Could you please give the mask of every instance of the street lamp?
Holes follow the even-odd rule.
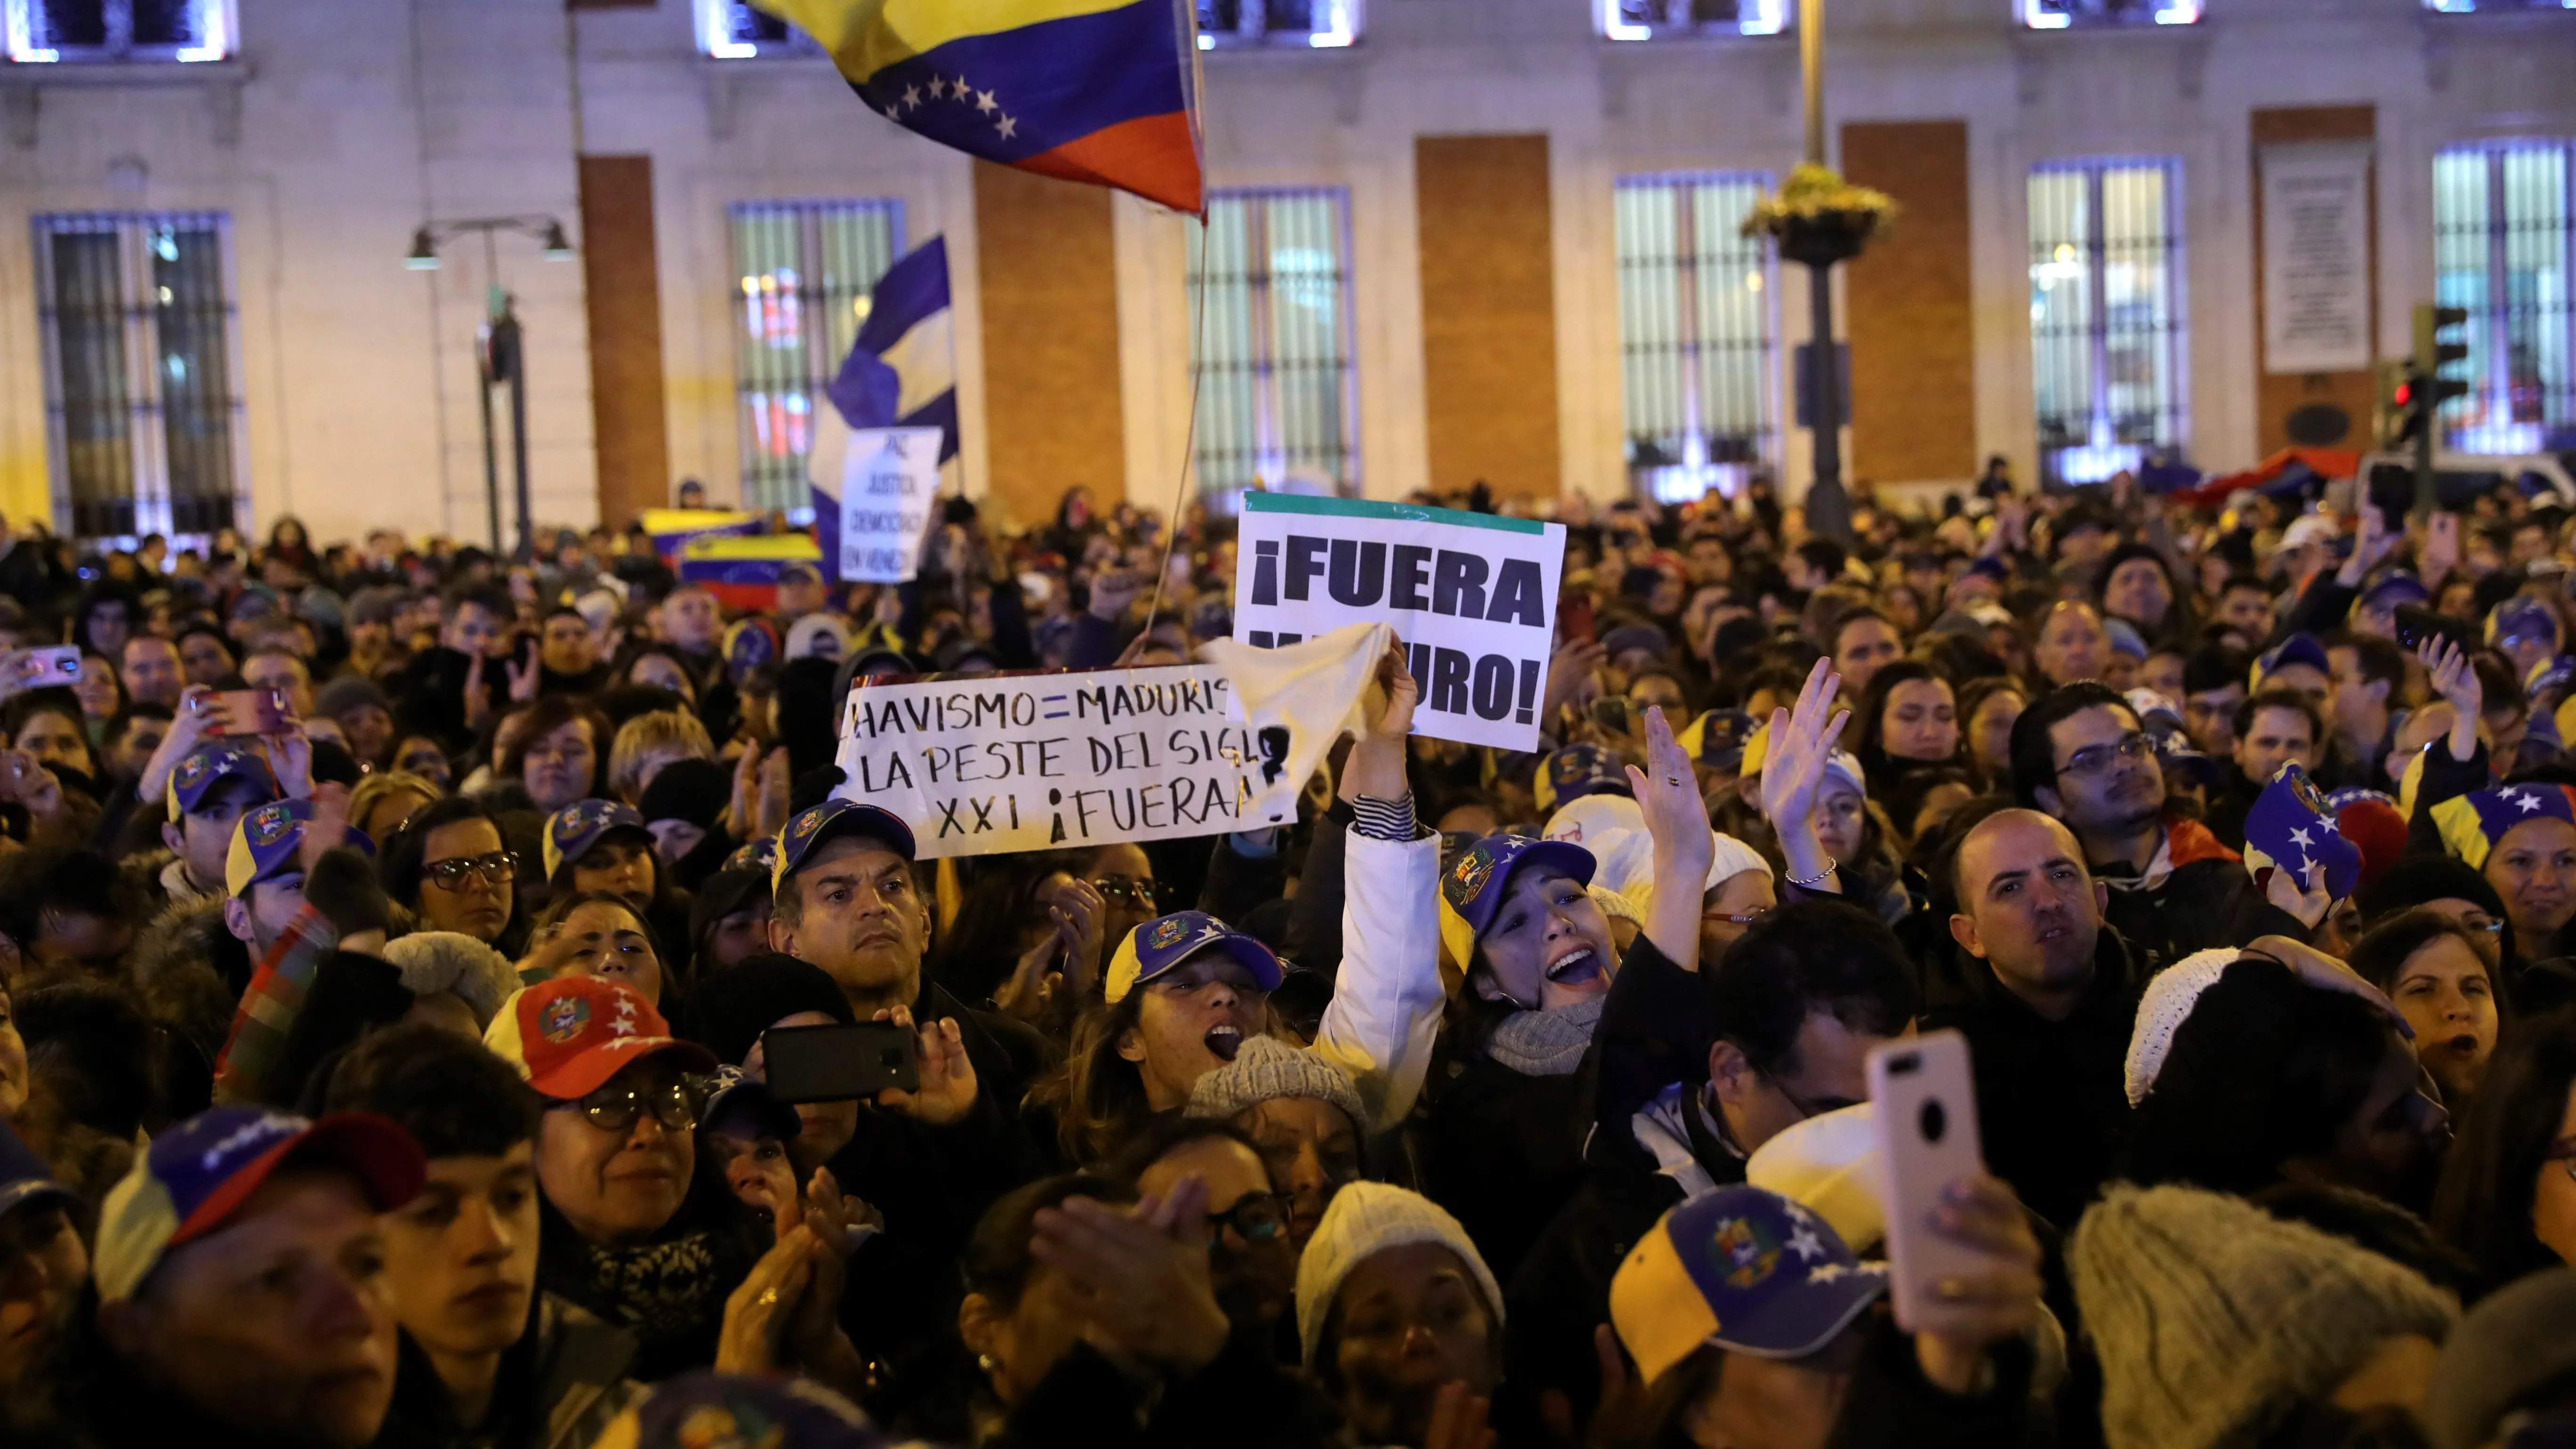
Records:
[[[426,221],[416,229],[404,266],[414,271],[436,271],[441,265],[436,247],[443,241],[477,233],[483,238],[487,270],[487,316],[476,342],[490,545],[497,554],[501,547],[500,487],[492,391],[498,385],[508,386],[518,539],[517,558],[532,558],[533,543],[526,421],[523,332],[510,295],[497,285],[497,235],[504,232],[536,239],[546,260],[565,261],[577,255],[560,221],[549,215]]]

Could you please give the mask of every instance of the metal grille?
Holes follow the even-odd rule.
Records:
[[[1318,48],[1342,47],[1354,43],[1362,29],[1364,0],[1195,0],[1201,49],[1240,45],[1281,45]]]
[[[50,467],[56,528],[84,538],[130,538],[145,533],[207,535],[248,516],[235,332],[237,308],[230,285],[228,217],[223,213],[39,215],[33,219],[40,320],[46,375]]]
[[[2576,447],[2576,382],[2571,382],[2571,353],[2576,353],[2576,308],[2571,308],[2569,285],[2576,272],[2576,224],[2571,224],[2570,193],[2576,186],[2576,143],[2518,140],[2443,150],[2434,159],[2436,302],[2466,309],[2469,356],[2452,374],[2468,382],[2469,392],[2443,408],[2445,445],[2462,452],[2517,454]]]
[[[822,390],[836,374],[869,307],[871,290],[901,252],[901,203],[890,199],[742,203],[730,208],[737,286],[735,298],[743,507],[796,509],[807,505],[806,460],[811,448],[813,410],[826,403]]]
[[[1622,177],[1614,189],[1626,449],[1633,482],[1667,500],[1698,499],[1713,485],[1731,496],[1754,467],[1773,459],[1777,441],[1776,267],[1768,243],[1741,235],[1742,219],[1771,187],[1767,174],[1690,174]]]
[[[2178,204],[2180,163],[2163,159],[2117,158],[2055,163],[2035,169],[2028,184],[2034,394],[2043,472],[2049,482],[2073,484],[2099,481],[2140,465],[2152,453],[2180,449],[2187,439],[2183,273]]]
[[[8,58],[18,62],[169,61],[187,62],[217,60],[232,54],[232,0],[3,0]]]
[[[696,0],[701,50],[716,59],[742,59],[760,56],[820,53],[820,47],[805,32],[743,0]]]
[[[1630,41],[1689,35],[1769,35],[1786,29],[1792,14],[1791,0],[1597,0],[1602,33],[1611,40]]]
[[[1189,229],[1188,278],[1198,406],[1194,452],[1201,490],[1223,502],[1258,482],[1274,485],[1294,475],[1344,492],[1357,485],[1355,376],[1350,345],[1347,192],[1338,188],[1214,192],[1204,233]],[[1199,324],[1203,296],[1208,318]]]

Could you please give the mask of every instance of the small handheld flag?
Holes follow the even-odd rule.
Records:
[[[1117,188],[1193,216],[1204,211],[1204,180],[1196,90],[1195,9],[1182,0],[753,0],[758,6],[805,29],[832,56],[838,70],[873,110],[918,135],[1000,164],[1068,180]]]
[[[2304,889],[2314,864],[2325,866],[2325,887],[2332,900],[2347,899],[2356,887],[2362,867],[2362,850],[2342,834],[2334,814],[2302,767],[2291,761],[2278,770],[2249,810],[2245,824],[2244,865],[2259,883],[2266,868],[2288,869]]]

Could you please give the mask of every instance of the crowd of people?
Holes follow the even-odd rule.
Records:
[[[1066,498],[1045,525],[1010,534],[950,505],[911,584],[838,585],[793,564],[756,600],[682,580],[642,532],[563,531],[527,560],[386,533],[320,547],[301,528],[90,555],[35,531],[0,565],[0,1441],[35,1446],[980,1445],[1571,1446],[2472,1446],[2576,1442],[2576,567],[2576,512],[2509,487],[2412,520],[2347,495],[2162,495],[2111,484],[1809,517],[1762,485],[1688,505],[1503,504],[1565,525],[1558,635],[1531,752],[1419,737],[1400,650],[1287,824],[1238,834],[938,860],[833,765],[841,701],[890,679],[1182,663],[1229,630],[1236,548],[1227,519]],[[1893,1183],[1869,1100],[1872,1049],[1932,1030],[1966,1038],[1985,1170],[1947,1183]],[[898,1086],[806,1101],[787,1053],[812,1028],[909,1048]],[[2359,849],[2356,883],[2248,847],[2248,815],[2303,774],[2323,829]],[[1950,1265],[1899,1313],[1888,1291],[1893,1226]]]

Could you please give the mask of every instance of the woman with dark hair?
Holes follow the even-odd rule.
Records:
[[[313,573],[316,560],[306,528],[296,516],[289,514],[280,517],[272,527],[262,555],[263,564],[279,564],[306,575]]]
[[[614,667],[614,677],[621,684],[659,688],[679,696],[692,711],[696,708],[698,692],[693,675],[676,651],[665,645],[650,644],[627,651]]]
[[[2419,1059],[2441,1089],[2443,1102],[2455,1119],[2467,1112],[2494,1051],[2505,1012],[2504,997],[2477,934],[2444,912],[2420,908],[2401,912],[2376,923],[2351,950],[2348,961],[2353,971],[2386,994],[2409,1025]]]
[[[605,746],[611,735],[598,715],[573,696],[550,695],[541,697],[518,714],[513,735],[501,753],[497,773],[502,781],[523,784],[536,809],[549,815],[583,799],[601,795]]]
[[[557,899],[540,912],[532,934],[531,954],[522,970],[545,980],[563,976],[595,977],[624,983],[669,1017],[674,1015],[678,997],[676,972],[667,969],[650,923],[624,896],[604,891],[587,891]]]
[[[98,770],[79,701],[68,688],[47,688],[16,695],[0,708],[0,745],[31,757],[37,764],[53,772],[65,787],[93,797],[98,793]]]
[[[2476,1102],[2462,1122],[2433,1199],[2431,1221],[2437,1233],[2472,1259],[2486,1285],[2494,1288],[2541,1268],[2576,1263],[2576,1011],[2562,1011],[2518,1022],[2514,1033],[2494,1055]]]
[[[2009,677],[1997,675],[1972,679],[1959,689],[1955,715],[1961,726],[1969,762],[1983,778],[2002,786],[2011,780],[2010,740],[2013,725],[2030,700],[2025,688]]]
[[[1872,676],[1854,716],[1860,734],[1854,750],[1870,783],[1872,798],[1886,803],[1904,776],[1918,769],[1968,764],[1953,685],[1926,664],[1915,660],[1900,660],[1880,667]]]
[[[1014,975],[1014,964],[1033,949],[1056,938],[1056,927],[1050,911],[1058,894],[1076,883],[1070,872],[1083,861],[1082,852],[1023,852],[973,861],[978,868],[965,883],[952,928],[942,933],[927,964],[930,977],[969,1003],[993,1001]]]
[[[84,654],[96,654],[111,660],[121,659],[124,645],[133,634],[143,613],[138,596],[129,586],[102,579],[83,590],[73,608],[69,642],[81,648]]]
[[[516,890],[516,860],[507,847],[498,819],[479,802],[463,797],[452,797],[430,803],[408,817],[386,842],[378,858],[379,879],[391,901],[413,912],[422,929],[459,931],[515,957],[524,938]]]

